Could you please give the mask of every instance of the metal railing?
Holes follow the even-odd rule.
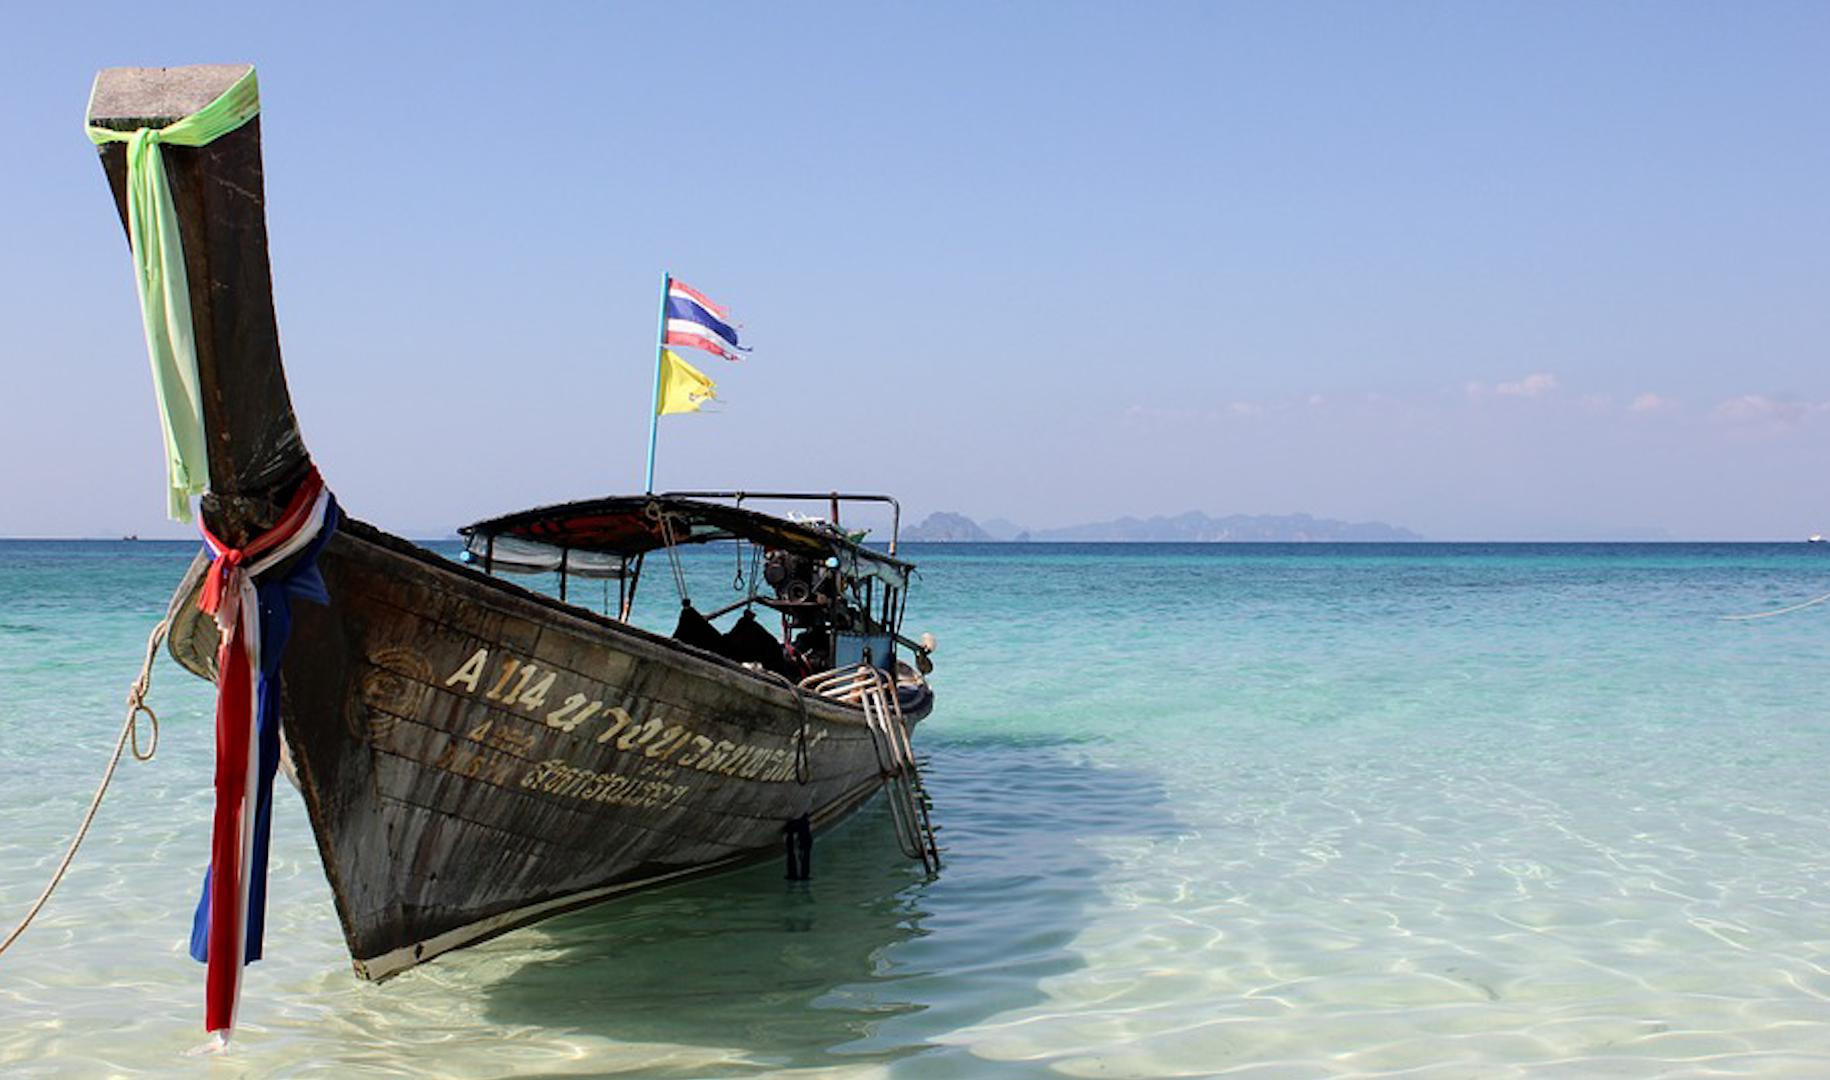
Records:
[[[882,494],[862,493],[820,492],[715,491],[669,491],[665,496],[696,499],[729,499],[739,506],[746,500],[812,501],[829,503],[832,525],[840,527],[839,507],[844,502],[869,502],[889,505],[892,511],[892,528],[887,551],[890,556],[895,556],[899,534],[900,504],[894,497]]]
[[[801,688],[832,699],[860,705],[877,754],[899,847],[911,859],[919,858],[930,875],[940,869],[940,851],[931,815],[932,801],[925,789],[898,696],[899,682],[868,663],[821,673],[802,680]]]

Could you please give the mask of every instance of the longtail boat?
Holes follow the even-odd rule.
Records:
[[[173,470],[173,510],[182,516],[197,491],[206,544],[170,605],[169,652],[192,673],[219,682],[216,833],[192,952],[212,960],[210,1029],[227,1032],[239,987],[239,963],[218,1000],[217,957],[259,953],[259,883],[273,770],[283,756],[302,793],[356,974],[372,981],[541,918],[660,884],[778,857],[804,875],[811,838],[889,784],[896,835],[911,857],[939,866],[908,733],[932,708],[930,641],[911,642],[900,632],[913,567],[896,556],[894,499],[844,494],[697,492],[599,498],[494,517],[463,529],[463,561],[450,559],[341,513],[312,463],[295,421],[279,351],[267,249],[258,105],[251,66],[103,70],[90,97],[89,124],[133,249]],[[671,637],[630,623],[643,564],[665,560],[683,587],[682,552],[700,544],[734,544],[753,569],[747,594],[723,610],[701,613],[684,600]],[[865,500],[886,505],[893,517],[887,549],[867,546],[838,524],[842,506]],[[617,582],[617,607],[597,612],[576,601],[579,581]],[[815,498],[826,519],[774,516],[757,505]],[[557,596],[503,580],[504,573],[547,574]]]

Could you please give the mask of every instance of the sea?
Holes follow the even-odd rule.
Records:
[[[230,1050],[203,1057],[203,971],[184,951],[211,828],[212,689],[161,657],[150,697],[161,727],[153,760],[124,759],[75,864],[37,922],[0,961],[0,1075],[11,1077],[1477,1077],[1816,1077],[1830,1066],[1830,603],[1754,619],[1830,593],[1830,549],[1802,544],[908,545],[920,568],[906,629],[935,634],[937,711],[916,731],[946,853],[936,876],[902,858],[880,802],[817,840],[811,883],[789,883],[773,864],[637,896],[510,933],[375,986],[353,977],[300,797],[283,785],[276,805],[266,958],[250,967]],[[0,931],[13,926],[54,869],[105,768],[147,637],[194,552],[188,542],[0,542]],[[731,596],[742,563],[709,550],[686,561],[700,607]],[[659,624],[676,601],[666,574],[650,574],[643,614]]]

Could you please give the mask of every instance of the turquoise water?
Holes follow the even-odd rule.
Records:
[[[201,969],[182,952],[208,836],[210,689],[162,660],[152,697],[166,723],[156,760],[124,763],[85,850],[46,914],[0,963],[0,1072],[8,1076],[726,1076],[1813,1076],[1830,1074],[1830,720],[1830,605],[1745,623],[1719,616],[1777,608],[1830,590],[1830,553],[1800,545],[925,546],[908,629],[936,633],[938,712],[920,731],[949,861],[931,882],[900,859],[878,807],[819,841],[812,885],[790,886],[772,866],[652,894],[518,931],[374,987],[352,977],[299,799],[285,788],[276,815],[268,958],[249,970],[236,1045],[206,1066],[183,1053],[201,1042]],[[0,543],[0,922],[10,927],[48,875],[102,768],[145,637],[190,556],[190,545]],[[700,606],[730,588],[731,562],[705,557],[690,566]],[[670,597],[664,574],[651,575],[644,604],[660,618]]]

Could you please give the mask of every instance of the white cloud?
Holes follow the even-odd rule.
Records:
[[[1547,372],[1530,373],[1519,380],[1499,383],[1491,386],[1480,382],[1470,382],[1465,385],[1466,397],[1477,400],[1490,396],[1533,398],[1543,396],[1557,390],[1559,383],[1555,375]]]
[[[1654,392],[1644,392],[1635,397],[1628,406],[1629,412],[1647,415],[1675,412],[1679,407],[1679,403],[1673,399]]]
[[[1798,424],[1814,413],[1830,410],[1830,404],[1776,400],[1760,394],[1747,394],[1725,400],[1717,405],[1712,412],[1713,418],[1720,422],[1745,425],[1758,424],[1786,427]]]
[[[1558,381],[1554,374],[1543,372],[1529,374],[1519,381],[1501,383],[1495,386],[1494,393],[1499,396],[1538,397],[1556,390],[1558,386]]]

